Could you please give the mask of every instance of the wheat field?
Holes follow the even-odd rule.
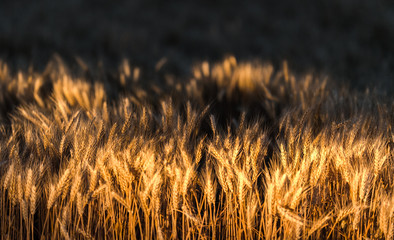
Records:
[[[73,71],[57,56],[49,63],[44,71],[14,71],[4,60],[0,63],[0,233],[3,239],[394,239],[394,100],[389,97],[382,97],[372,91],[363,93],[334,84],[330,79],[313,75],[296,75],[283,63],[283,67],[275,69],[272,65],[258,61],[238,62],[235,57],[230,56],[218,62],[201,62],[192,67],[190,76],[185,80],[163,75],[165,84],[158,84],[137,67],[124,60],[115,73],[108,74],[105,69],[87,66],[80,59],[81,70]]]

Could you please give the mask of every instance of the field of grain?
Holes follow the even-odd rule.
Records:
[[[252,0],[239,1],[137,0],[128,1],[82,0],[54,1],[0,0],[0,239],[272,239],[394,239],[394,3],[389,0],[270,1]]]
[[[394,232],[394,163],[393,100],[376,96],[371,93],[352,93],[347,89],[329,85],[326,80],[311,75],[294,76],[285,61],[280,69],[258,62],[239,62],[232,55],[217,63],[203,62],[194,66],[190,78],[179,81],[169,78],[165,86],[145,85],[141,82],[139,68],[131,66],[125,59],[111,79],[111,83],[124,92],[116,98],[109,99],[108,79],[101,82],[95,79],[102,77],[99,70],[83,69],[79,75],[72,74],[59,57],[48,64],[44,72],[31,71],[12,73],[5,62],[0,63],[1,152],[0,173],[0,232],[4,239],[34,239],[51,238],[80,239],[340,239],[392,239]]]

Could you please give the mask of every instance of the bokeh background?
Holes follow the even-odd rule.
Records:
[[[191,66],[197,62],[205,60],[216,61],[230,54],[243,61],[258,59],[280,68],[283,61],[287,60],[291,70],[301,74],[312,72],[316,74],[328,76],[331,81],[343,83],[353,89],[363,91],[367,88],[373,89],[382,94],[394,94],[394,1],[384,0],[346,0],[316,1],[312,0],[254,1],[205,0],[201,1],[177,0],[160,1],[148,0],[125,1],[81,0],[56,1],[50,0],[33,1],[29,0],[7,1],[0,2],[0,58],[10,64],[15,69],[26,68],[32,66],[38,70],[43,69],[55,53],[71,65],[76,64],[75,57],[79,57],[86,62],[94,65],[100,62],[106,65],[109,69],[117,67],[125,57],[133,64],[140,66],[146,72],[154,71],[154,67],[160,60],[165,59],[165,71],[181,78],[190,74]]]

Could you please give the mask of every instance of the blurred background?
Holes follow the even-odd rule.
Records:
[[[165,70],[178,77],[189,76],[193,64],[204,60],[217,61],[230,54],[242,61],[257,59],[271,63],[279,69],[283,61],[287,60],[291,70],[301,74],[309,72],[326,75],[333,81],[341,82],[352,88],[363,91],[367,88],[374,89],[383,94],[394,94],[394,1],[384,0],[345,0],[317,1],[313,0],[253,1],[205,0],[201,1],[179,0],[158,1],[154,0],[115,1],[93,0],[71,0],[65,1],[41,0],[37,1],[25,0],[12,1],[4,0],[0,4],[0,58],[10,64],[15,69],[31,66],[38,70],[43,69],[55,52],[69,64],[76,64],[75,57],[79,57],[88,63],[95,65],[100,61],[109,68],[116,68],[124,58],[128,58],[131,64],[140,66],[145,72],[154,71],[154,67],[160,60],[165,59]]]

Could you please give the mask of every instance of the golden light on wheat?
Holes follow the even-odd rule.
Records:
[[[326,80],[311,76],[294,76],[286,64],[279,70],[270,65],[257,62],[239,62],[232,56],[218,63],[204,62],[193,67],[191,79],[169,82],[166,86],[144,85],[140,69],[124,60],[113,82],[72,75],[58,58],[50,63],[44,73],[20,72],[13,75],[5,62],[0,62],[0,174],[0,232],[4,239],[39,239],[43,238],[88,239],[275,239],[392,239],[394,235],[393,151],[394,137],[393,99],[381,99],[371,94],[360,94],[332,85]],[[90,75],[95,76],[94,70],[86,68]],[[122,94],[115,94],[118,88],[122,89]]]

